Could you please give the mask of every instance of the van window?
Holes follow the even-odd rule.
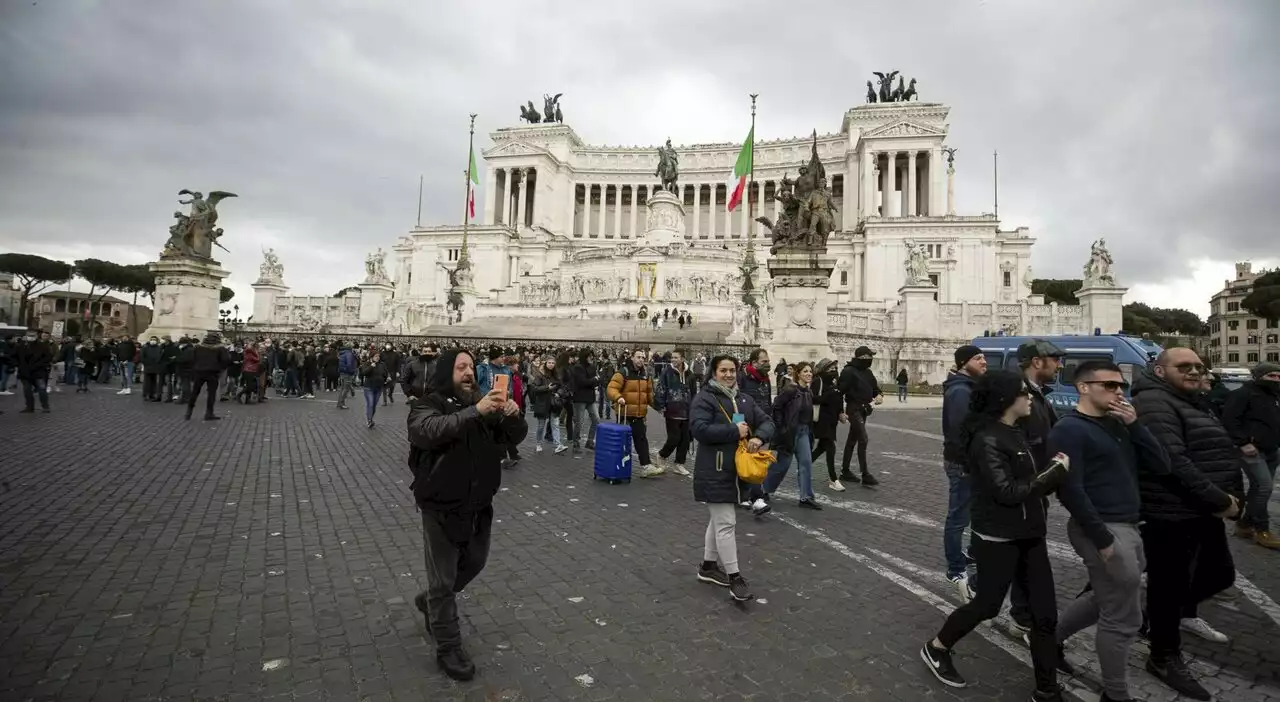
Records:
[[[1098,360],[1111,361],[1113,357],[1108,353],[1099,352],[1094,354],[1070,354],[1064,359],[1059,374],[1059,382],[1065,386],[1074,386],[1074,381],[1075,369],[1084,362]]]

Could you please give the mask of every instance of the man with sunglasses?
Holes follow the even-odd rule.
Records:
[[[1235,568],[1222,519],[1239,517],[1244,455],[1211,409],[1202,389],[1206,368],[1192,348],[1172,347],[1161,352],[1151,369],[1139,371],[1132,390],[1139,421],[1161,442],[1170,458],[1172,479],[1140,473],[1139,485],[1142,501],[1141,532],[1148,573],[1147,601],[1150,648],[1146,669],[1174,690],[1193,699],[1208,700],[1212,698],[1187,669],[1181,655],[1181,630],[1185,630],[1209,641],[1226,642],[1228,637],[1197,616],[1196,605],[1234,584]]]
[[[1142,425],[1124,395],[1129,386],[1117,365],[1107,360],[1084,361],[1074,370],[1074,383],[1080,397],[1075,410],[1059,419],[1048,433],[1047,454],[1066,453],[1073,469],[1057,492],[1070,517],[1067,527],[1068,538],[1088,570],[1090,588],[1067,606],[1057,622],[1058,645],[1076,633],[1096,623],[1096,649],[1104,686],[1101,702],[1130,701],[1126,679],[1128,654],[1142,623],[1140,584],[1145,562],[1143,543],[1138,525],[1141,517],[1139,474],[1169,475],[1169,458],[1158,440]],[[1072,675],[1071,667],[1060,660],[1059,669]]]

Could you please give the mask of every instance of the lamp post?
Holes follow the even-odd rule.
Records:
[[[219,314],[220,316],[219,325],[224,334],[230,332],[233,339],[239,342],[240,333],[246,322],[239,317],[239,309],[238,305],[234,305],[232,310],[221,310]]]

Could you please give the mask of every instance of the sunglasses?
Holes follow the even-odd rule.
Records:
[[[1096,385],[1101,387],[1107,391],[1112,392],[1129,389],[1129,383],[1121,381],[1083,381],[1083,384],[1090,385]]]
[[[1186,374],[1193,373],[1203,374],[1207,367],[1201,363],[1185,362],[1171,366],[1181,373]]]

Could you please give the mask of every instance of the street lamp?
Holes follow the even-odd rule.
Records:
[[[246,324],[239,316],[239,306],[235,305],[232,310],[221,310],[219,324],[224,334],[230,332],[234,340],[239,340],[240,333]]]

